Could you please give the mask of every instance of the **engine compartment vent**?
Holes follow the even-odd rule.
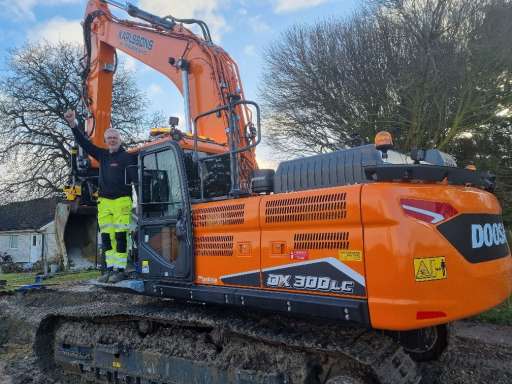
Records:
[[[346,218],[347,213],[346,208],[346,192],[339,193],[305,196],[282,199],[278,199],[267,201],[265,208],[265,223],[295,222],[333,220],[338,220]]]
[[[324,249],[349,249],[349,232],[333,232],[331,233],[296,233],[294,236],[294,249],[297,250]]]
[[[233,256],[233,236],[229,235],[230,236],[199,236],[195,238],[195,250],[197,256]]]
[[[237,204],[233,205],[227,205],[205,208],[193,209],[193,225],[196,227],[207,227],[227,225],[238,225],[244,223],[245,215],[245,204]]]

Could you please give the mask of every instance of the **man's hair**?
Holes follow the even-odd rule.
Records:
[[[108,128],[104,133],[104,138],[106,137],[107,133],[111,132],[117,134],[117,137],[118,135],[120,139],[121,137],[120,133],[117,129],[113,128]]]

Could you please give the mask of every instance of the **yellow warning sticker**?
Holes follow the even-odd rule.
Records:
[[[445,257],[434,257],[432,258],[415,258],[414,262],[415,280],[420,282],[425,281],[438,280],[447,278],[447,269],[446,264]]]
[[[149,261],[147,260],[143,260],[142,265],[142,267],[141,272],[143,273],[147,273],[151,272],[149,270]]]
[[[112,363],[112,367],[115,368],[119,369],[120,367],[121,369],[121,363],[118,361],[114,360]]]
[[[362,251],[358,250],[339,250],[339,252],[338,257],[340,261],[362,261]]]

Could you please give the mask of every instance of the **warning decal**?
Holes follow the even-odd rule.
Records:
[[[339,250],[338,259],[342,261],[362,261],[362,251],[358,250]]]
[[[414,258],[414,264],[415,280],[420,282],[425,281],[438,280],[447,278],[447,271],[445,257],[435,257],[431,258]]]
[[[141,272],[146,274],[150,272],[149,267],[149,261],[147,260],[143,260],[142,263],[142,268]]]

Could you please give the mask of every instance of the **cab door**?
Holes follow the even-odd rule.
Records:
[[[141,151],[139,157],[139,186],[138,191],[139,211],[138,252],[139,270],[145,278],[153,278],[186,281],[193,281],[193,240],[191,224],[191,210],[182,150],[175,142],[170,141],[151,148]]]

